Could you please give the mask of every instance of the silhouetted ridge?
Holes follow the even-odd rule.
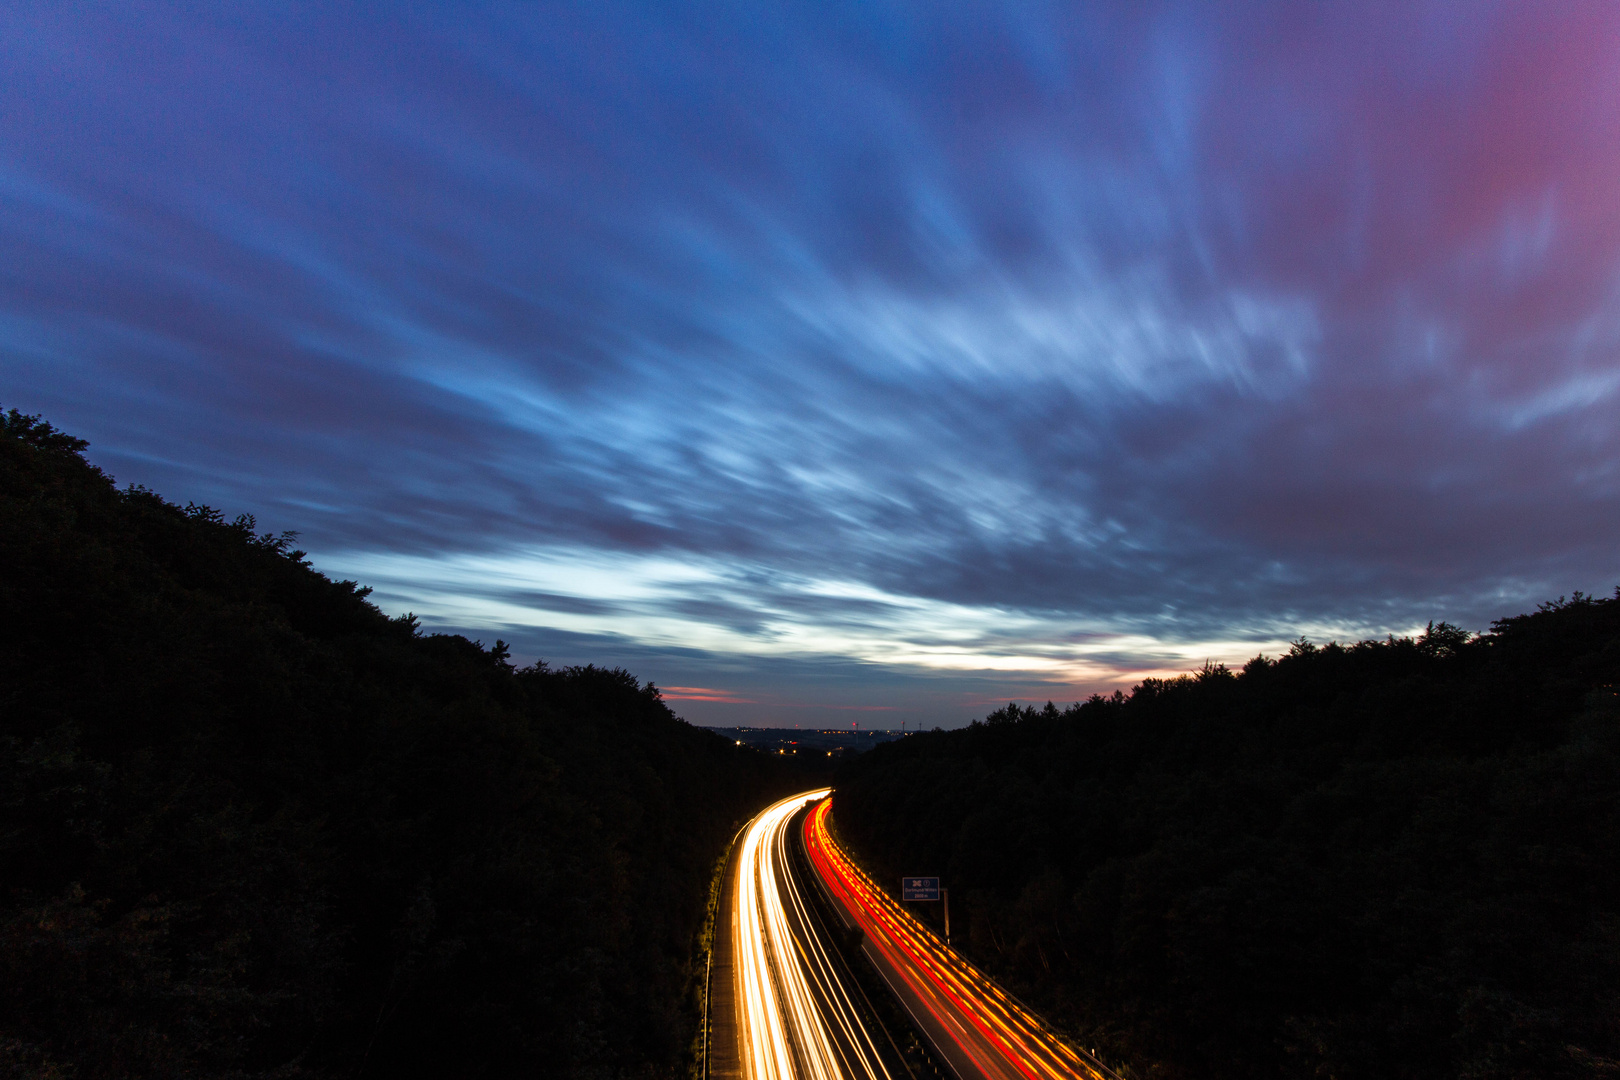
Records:
[[[1302,640],[1279,660],[1254,659],[1236,674],[1220,666],[1063,709],[1009,706],[962,730],[929,734],[882,746],[841,768],[834,813],[844,838],[885,878],[940,872],[952,891],[953,929],[969,954],[1106,1056],[1163,1078],[1620,1076],[1620,601],[1576,595],[1498,624],[1477,639],[1441,622],[1420,637],[1317,647]]]
[[[505,647],[419,631],[414,618],[389,619],[365,599],[368,590],[315,573],[287,535],[258,534],[254,521],[116,486],[81,457],[86,444],[13,410],[0,431],[0,1067],[10,1075],[101,1077],[672,1075],[682,1070],[695,1023],[693,951],[714,863],[740,820],[796,783],[781,764],[677,720],[651,684],[599,667],[512,669]]]

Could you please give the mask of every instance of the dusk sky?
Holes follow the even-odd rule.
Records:
[[[1620,4],[1450,4],[625,4],[9,4],[0,10],[0,406],[21,408],[91,441],[90,459],[123,482],[297,532],[318,570],[373,586],[380,607],[557,663],[621,664],[662,686],[676,711],[699,724],[960,725],[1010,699],[1063,703],[1161,674],[1287,650],[1289,639],[1356,641],[1447,619],[1473,630],[1576,589],[1609,594],[1620,569]]]

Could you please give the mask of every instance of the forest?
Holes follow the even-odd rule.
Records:
[[[1477,637],[1441,622],[1416,637],[1319,646],[1299,639],[1285,656],[1254,659],[1237,672],[1218,666],[1059,709],[1009,705],[964,729],[929,733],[882,746],[840,767],[834,814],[842,838],[881,881],[937,872],[951,891],[953,942],[1014,992],[1129,1076],[1175,1079],[1620,1077],[1620,600],[1577,595],[1501,621]]]
[[[716,865],[737,826],[770,798],[808,785],[790,766],[679,721],[652,686],[621,670],[512,666],[506,647],[422,631],[414,617],[387,618],[356,584],[319,575],[287,535],[257,534],[255,522],[116,484],[84,459],[85,443],[13,410],[0,423],[0,1017],[0,1075],[62,1078],[587,1076],[652,1078],[687,1074],[703,970],[697,944]]]

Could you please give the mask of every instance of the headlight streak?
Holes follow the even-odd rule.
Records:
[[[842,1075],[859,1080],[892,1080],[872,1036],[861,1021],[853,1001],[837,974],[837,970],[822,940],[813,931],[814,922],[800,890],[798,879],[790,870],[785,876],[785,882],[799,925],[807,930],[797,941],[801,954],[826,1006],[823,1016],[833,1022],[844,1038],[835,1045],[844,1064]],[[793,839],[785,825],[779,834],[784,866],[792,866],[786,857],[785,845]]]
[[[739,853],[737,907],[733,944],[736,962],[740,1036],[739,1054],[747,1080],[891,1080],[824,947],[811,930],[813,924],[792,872],[786,845],[792,838],[787,825],[802,806],[828,794],[825,789],[789,797],[767,808],[747,827]],[[792,931],[793,920],[805,930],[800,936]]]
[[[805,841],[813,866],[865,933],[867,940],[940,1022],[939,1027],[957,1043],[957,1048],[987,1076],[1023,1077],[1027,1080],[1080,1076],[1100,1080],[1116,1080],[1115,1074],[1062,1040],[987,977],[942,944],[936,936],[880,889],[837,847],[826,822],[831,806],[830,798],[812,809],[805,822]],[[942,1001],[954,1015],[945,1015],[930,1003]],[[970,1038],[962,1020],[972,1027],[980,1039]],[[953,1026],[963,1037],[951,1035]]]

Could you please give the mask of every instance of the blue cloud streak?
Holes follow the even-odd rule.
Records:
[[[241,6],[228,14],[164,7],[11,10],[0,23],[0,342],[4,397],[85,433],[118,476],[300,529],[321,565],[367,568],[409,556],[414,577],[388,581],[390,604],[437,603],[453,584],[463,626],[702,663],[670,641],[683,624],[713,664],[775,670],[860,671],[853,700],[927,680],[980,679],[1012,692],[1009,657],[1084,656],[1063,673],[1030,666],[1022,685],[1085,691],[1205,654],[1229,659],[1299,633],[1383,633],[1442,615],[1476,626],[1548,595],[1615,579],[1620,210],[1609,191],[1620,157],[1612,10],[1601,6],[1471,9],[1156,6],[820,5],[782,12],[598,5],[330,11]],[[594,564],[731,565],[721,592],[693,584],[626,603],[589,594]],[[517,565],[583,552],[570,580],[475,589],[451,571],[463,556]],[[887,609],[915,602],[984,657],[942,670],[895,659],[928,635]],[[836,582],[895,602],[807,597],[803,581]],[[1064,628],[1126,644],[1094,654],[1067,648]],[[906,646],[884,659],[859,642],[884,634]]]

